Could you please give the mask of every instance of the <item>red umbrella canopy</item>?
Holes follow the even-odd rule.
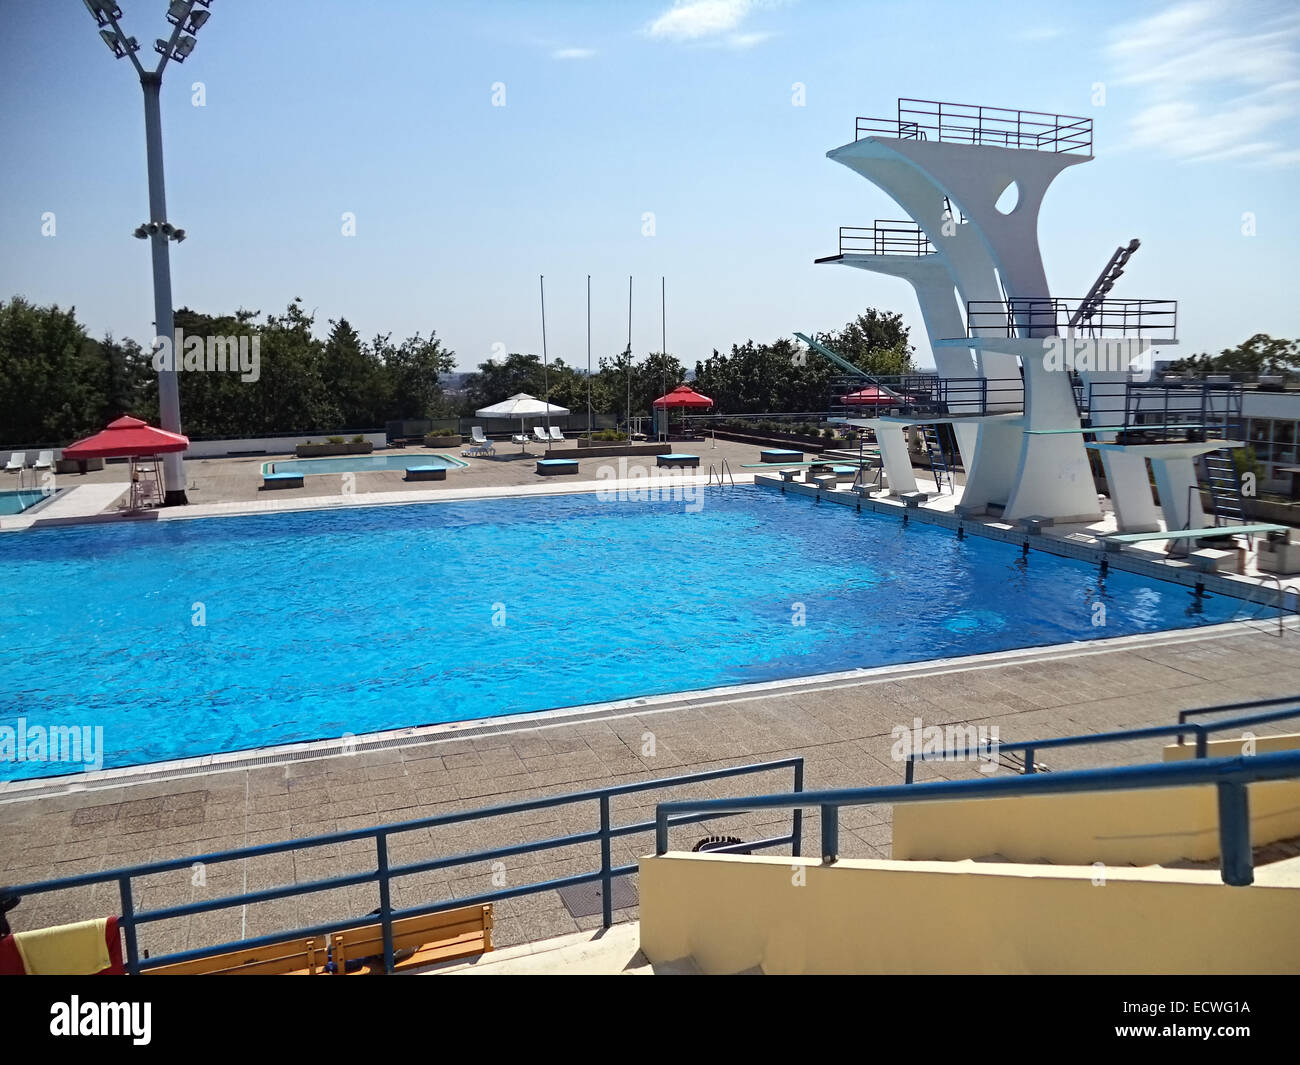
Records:
[[[99,433],[71,445],[61,451],[64,459],[81,459],[142,456],[185,451],[189,445],[188,437],[150,426],[140,419],[127,416],[115,420]]]
[[[874,386],[872,386],[851,393],[842,397],[842,403],[850,405],[873,405],[887,403],[898,398],[892,394]]]
[[[686,408],[699,409],[713,407],[713,402],[709,397],[699,394],[684,384],[679,386],[667,394],[653,401],[653,406],[657,408]]]

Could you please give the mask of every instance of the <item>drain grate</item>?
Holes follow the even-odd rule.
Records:
[[[603,884],[598,881],[556,889],[565,906],[574,918],[595,916],[602,914],[603,894]],[[613,910],[617,911],[638,905],[638,894],[631,880],[631,874],[613,878],[611,886]]]

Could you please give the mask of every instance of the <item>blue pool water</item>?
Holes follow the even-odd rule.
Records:
[[[606,502],[580,495],[40,530],[5,536],[0,625],[10,652],[0,657],[0,725],[102,725],[108,766],[659,693],[1229,621],[1240,603],[1114,570],[1103,580],[1094,566],[971,537],[753,488],[714,489],[694,514],[681,502]],[[67,767],[0,761],[0,777],[50,775]],[[1093,626],[1100,603],[1107,624]]]
[[[275,473],[296,473],[305,475],[394,470],[403,470],[411,466],[432,466],[450,469],[466,466],[466,463],[447,455],[437,454],[406,453],[398,455],[366,455],[313,459],[277,461],[272,464]]]
[[[0,515],[15,515],[23,512],[47,497],[40,491],[0,491]]]

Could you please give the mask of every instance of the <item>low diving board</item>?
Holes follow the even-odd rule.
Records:
[[[1259,535],[1271,532],[1291,532],[1291,526],[1267,523],[1258,523],[1245,525],[1208,527],[1195,529],[1169,530],[1151,532],[1102,535],[1101,540],[1108,544],[1122,545],[1165,540],[1204,539],[1240,535]]]

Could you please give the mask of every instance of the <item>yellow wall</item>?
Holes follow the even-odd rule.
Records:
[[[1121,869],[1107,870],[1104,886],[1093,886],[1093,869],[959,863],[846,860],[826,868],[813,859],[674,854],[640,860],[641,948],[656,965],[690,957],[706,973],[766,972],[771,973],[1300,973],[1300,887],[1268,884],[1236,889],[1222,884],[1216,871]]]
[[[1216,789],[1211,785],[1153,790],[907,804],[894,806],[892,858],[950,860],[996,856],[1011,861],[1090,865],[1094,862],[1143,865],[1185,860],[1213,861],[1219,855]],[[1253,845],[1257,846],[1300,835],[1300,781],[1278,781],[1249,786]],[[1258,753],[1300,747],[1300,736],[1266,737],[1256,741]],[[1211,742],[1209,753],[1217,757],[1241,754],[1241,739]],[[1184,758],[1194,747],[1166,747],[1165,760]]]
[[[1253,753],[1261,754],[1300,748],[1300,734],[1287,734],[1285,735],[1259,736],[1253,740]],[[1207,745],[1207,757],[1233,757],[1250,753],[1244,747],[1246,740],[1242,737],[1223,739],[1211,739]],[[1190,759],[1195,756],[1195,736],[1190,734],[1185,737],[1184,745],[1170,744],[1163,749],[1163,760],[1167,762]]]

